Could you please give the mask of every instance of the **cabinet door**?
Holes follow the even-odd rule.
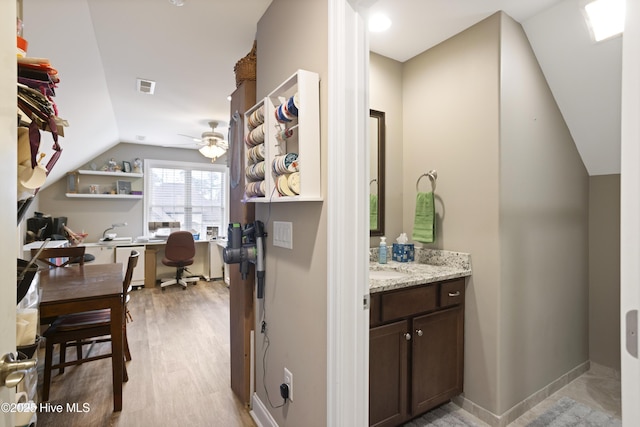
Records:
[[[398,425],[407,418],[408,400],[407,401],[408,386],[407,381],[408,349],[410,341],[406,341],[405,334],[409,333],[409,322],[406,320],[370,329],[369,384],[370,388],[369,405],[369,426],[394,426]]]
[[[123,273],[125,273],[127,268],[128,260],[132,250],[137,250],[140,254],[137,264],[133,272],[131,283],[132,286],[141,287],[145,284],[145,246],[137,246],[135,247],[120,247],[116,248],[115,263],[123,263]]]
[[[413,322],[412,359],[412,412],[414,416],[427,411],[461,393],[463,385],[463,328],[464,316],[463,308],[459,306],[454,308],[414,318]]]
[[[110,246],[87,246],[85,249],[85,254],[90,254],[95,257],[94,264],[109,264],[114,263],[114,248]]]

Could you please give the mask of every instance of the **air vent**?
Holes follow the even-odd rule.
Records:
[[[154,81],[141,79],[137,79],[137,88],[138,92],[151,95],[154,94],[156,82]]]

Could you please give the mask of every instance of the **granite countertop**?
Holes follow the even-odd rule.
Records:
[[[377,247],[371,251],[370,262],[370,274],[369,283],[370,293],[374,293],[413,286],[456,278],[470,276],[472,272],[471,267],[471,258],[470,254],[458,252],[420,248],[415,249],[415,262],[402,262],[390,261],[386,264],[378,264],[377,259]]]

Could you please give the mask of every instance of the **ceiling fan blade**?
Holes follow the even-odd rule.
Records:
[[[203,139],[192,136],[184,134],[179,134],[177,135],[192,139],[195,142],[202,142],[202,140]]]

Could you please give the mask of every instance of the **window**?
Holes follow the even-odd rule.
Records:
[[[153,160],[145,160],[145,196],[144,200],[145,208],[145,224],[152,222],[179,221],[182,230],[190,230],[200,234],[200,239],[205,239],[208,226],[218,227],[218,236],[226,236],[228,220],[228,196],[227,185],[228,175],[227,168],[222,165]]]

